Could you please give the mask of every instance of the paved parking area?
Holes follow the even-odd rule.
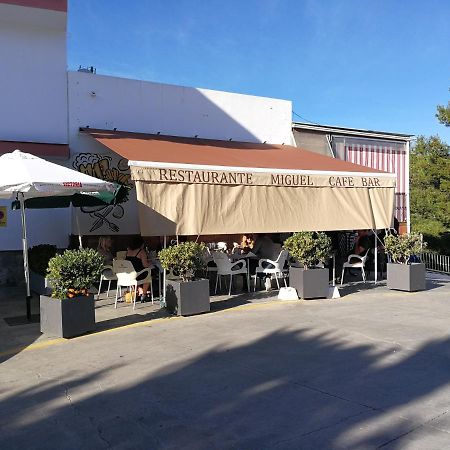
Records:
[[[222,305],[209,314],[187,318],[160,317],[106,329],[98,333],[70,340],[43,340],[23,351],[4,353],[0,367],[0,449],[96,449],[100,448],[131,449],[183,448],[192,449],[286,449],[382,448],[393,449],[450,449],[450,281],[433,277],[426,292],[407,294],[388,290],[383,286],[353,285],[340,300],[281,302],[266,298],[254,303],[241,301],[229,308]]]

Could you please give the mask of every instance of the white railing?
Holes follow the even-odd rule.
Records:
[[[442,255],[435,253],[428,252],[423,252],[421,257],[422,262],[425,263],[427,269],[433,271],[450,274],[450,256]]]

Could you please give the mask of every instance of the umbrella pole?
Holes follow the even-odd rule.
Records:
[[[31,300],[30,289],[29,274],[28,251],[27,237],[26,226],[25,207],[24,202],[24,195],[25,194],[21,193],[19,201],[20,201],[21,212],[22,232],[23,262],[24,260],[24,270],[26,286],[26,310],[27,320],[31,322]]]
[[[77,227],[79,243],[79,249],[82,249],[83,247],[81,232],[79,221],[79,217],[78,216],[77,211],[74,211],[76,218]]]

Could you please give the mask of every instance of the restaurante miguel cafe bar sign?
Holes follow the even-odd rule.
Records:
[[[259,172],[221,171],[171,168],[144,168],[131,166],[132,180],[162,183],[212,184],[217,185],[268,185],[290,187],[321,187],[344,188],[360,188],[395,187],[395,174],[363,174],[356,172],[354,174],[349,172],[332,174],[332,172],[324,173],[281,173]]]

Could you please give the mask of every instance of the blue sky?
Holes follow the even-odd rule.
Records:
[[[434,116],[437,104],[446,104],[450,98],[450,2],[443,0],[214,0],[95,0],[69,0],[68,47],[69,69],[76,69],[80,65],[97,67],[97,73],[175,84],[251,94],[292,100],[294,111],[305,119],[316,123],[427,135],[438,134],[450,144],[450,129],[439,124]]]

